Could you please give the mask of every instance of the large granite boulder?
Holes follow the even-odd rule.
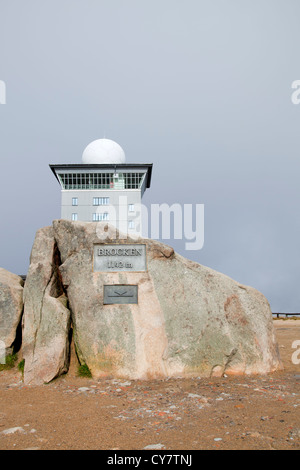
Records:
[[[41,336],[46,343],[50,356],[46,355],[44,362],[39,359],[42,349],[34,352],[36,367],[31,369],[30,377],[44,375],[40,371],[49,367],[45,364],[67,347],[67,331],[69,315],[65,305],[67,295],[71,313],[76,351],[80,362],[88,365],[94,377],[111,376],[135,379],[160,378],[170,376],[211,376],[227,374],[244,374],[267,373],[282,368],[273,326],[271,310],[265,297],[253,288],[242,285],[226,276],[176,254],[172,248],[153,240],[127,237],[105,223],[87,223],[58,220],[53,222],[53,229],[48,228],[38,234],[33,251],[34,255],[25,287],[25,330],[27,340]],[[144,245],[146,249],[147,266],[145,270],[138,271],[114,270],[110,272],[94,269],[95,245],[101,248],[111,247],[115,244],[125,246],[129,244]],[[138,286],[138,302],[130,304],[104,304],[104,286]],[[61,295],[51,293],[53,278],[61,291]],[[29,376],[29,366],[25,358],[25,378]],[[64,325],[58,324],[58,318],[64,318]],[[51,304],[50,309],[45,301],[46,297]],[[44,320],[47,328],[42,327]]]
[[[13,346],[16,339],[16,335],[17,329],[20,323],[23,309],[23,287],[24,283],[22,278],[0,267],[0,332],[1,352],[1,356],[12,351]]]
[[[24,377],[25,384],[37,384],[47,383],[68,370],[69,360],[69,342],[70,312],[67,307],[68,302],[61,283],[58,268],[60,263],[59,256],[54,237],[53,227],[46,227],[37,232],[31,255],[29,272],[28,272],[24,289],[24,308],[22,353],[25,360]]]

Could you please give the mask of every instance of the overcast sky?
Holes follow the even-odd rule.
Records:
[[[105,136],[119,143],[126,153],[127,162],[154,163],[152,185],[145,195],[145,203],[205,204],[205,244],[201,251],[185,251],[185,240],[167,240],[180,254],[228,275],[240,282],[257,288],[267,297],[274,311],[300,311],[299,264],[300,229],[299,206],[300,106],[292,103],[292,82],[300,79],[299,47],[300,43],[300,0],[56,0],[0,0],[0,79],[6,83],[6,105],[0,105],[1,207],[1,231],[0,266],[19,274],[27,273],[30,253],[36,230],[60,217],[60,188],[49,168],[49,163],[81,163],[82,152],[89,142]]]

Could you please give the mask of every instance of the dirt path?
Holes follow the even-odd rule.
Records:
[[[74,363],[68,375],[58,379],[48,385],[38,387],[24,386],[17,368],[0,373],[0,449],[95,449],[140,450],[147,446],[160,445],[161,449],[172,450],[215,449],[300,449],[300,365],[292,364],[292,343],[300,338],[300,320],[275,320],[274,322],[285,368],[283,372],[267,376],[212,379],[174,379],[152,382],[113,380],[96,381],[76,377],[76,368]]]

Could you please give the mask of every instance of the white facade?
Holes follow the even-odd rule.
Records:
[[[92,164],[70,165],[49,165],[61,186],[61,218],[74,221],[94,222],[107,221],[123,232],[142,234],[141,219],[141,201],[145,190],[149,187],[151,182],[152,164]]]

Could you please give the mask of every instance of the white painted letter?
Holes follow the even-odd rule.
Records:
[[[196,218],[195,225],[196,229],[195,233],[192,229],[193,223],[193,208],[192,204],[184,204],[184,235],[187,240],[191,240],[195,239],[195,241],[191,243],[186,243],[185,246],[186,250],[190,251],[195,250],[199,250],[203,248],[204,242],[204,204],[196,204]]]
[[[6,350],[4,341],[0,340],[0,364],[5,364],[6,362],[6,353],[5,355]]]
[[[292,83],[292,88],[297,90],[292,94],[291,99],[293,104],[300,104],[300,80],[297,80]]]
[[[6,104],[6,85],[4,81],[0,80],[0,104]]]
[[[293,349],[297,349],[295,348],[299,347],[299,349],[298,349],[293,353],[292,358],[292,362],[294,365],[298,365],[300,364],[300,340],[297,340],[293,342],[292,347]]]
[[[182,209],[180,204],[174,204],[171,206],[165,203],[161,204],[151,204],[151,239],[160,239],[160,212],[162,215],[162,239],[167,239],[168,241],[171,237],[171,211],[174,215],[174,239],[182,239]]]

